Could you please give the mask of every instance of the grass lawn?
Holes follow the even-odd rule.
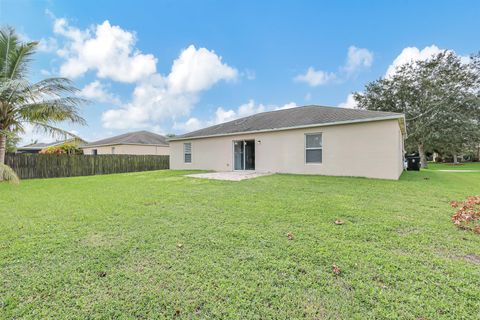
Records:
[[[428,170],[480,170],[480,162],[466,162],[458,164],[448,163],[441,163],[429,162],[428,165]]]
[[[0,184],[0,318],[45,319],[154,318],[293,319],[478,319],[480,315],[480,265],[464,257],[473,254],[480,255],[480,235],[457,230],[450,221],[453,210],[447,202],[480,193],[480,173],[448,173],[428,170],[405,173],[400,181],[392,181],[316,176],[276,175],[238,182],[213,181],[182,177],[183,172],[165,171],[86,177],[23,181],[19,186]],[[343,271],[338,277],[331,272],[334,262]],[[343,226],[332,223],[338,218],[344,220]],[[289,232],[294,234],[293,241],[286,238]]]

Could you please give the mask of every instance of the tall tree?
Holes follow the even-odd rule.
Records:
[[[452,51],[444,51],[427,60],[412,62],[398,67],[394,75],[367,84],[363,93],[354,93],[354,97],[360,108],[404,113],[406,117],[408,136],[406,146],[407,150],[418,150],[423,168],[427,166],[426,151],[441,150],[455,156],[474,140],[478,141],[480,130],[478,123],[480,116],[479,92],[480,86],[480,65],[478,56],[472,56],[470,62],[466,63]]]
[[[480,77],[478,59],[478,55],[471,57],[469,63],[464,63],[455,54],[451,53],[445,55],[444,59],[435,59],[424,63],[431,69],[435,71],[434,75],[437,82],[433,84],[441,90],[438,94],[440,100],[437,117],[431,127],[433,133],[431,139],[431,143],[435,150],[443,150],[443,153],[452,156],[456,164],[457,162],[457,155],[462,153],[471,147],[472,144],[478,144],[480,140],[480,129],[479,125],[480,115],[480,101],[478,98],[480,90]],[[433,67],[428,65],[433,63]]]
[[[75,96],[77,90],[71,81],[65,78],[48,78],[35,83],[28,82],[28,74],[29,66],[38,42],[21,42],[13,28],[5,27],[0,30],[0,166],[4,167],[7,134],[23,132],[25,124],[30,124],[35,128],[52,134],[59,133],[75,136],[57,127],[58,122],[69,121],[73,123],[85,124],[85,120],[79,115],[79,106],[86,101]]]

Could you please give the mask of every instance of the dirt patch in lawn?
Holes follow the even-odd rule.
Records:
[[[473,254],[469,254],[464,257],[464,258],[466,261],[478,264],[480,264],[480,256]]]
[[[117,243],[122,240],[120,237],[110,235],[106,235],[101,233],[93,233],[88,235],[80,241],[82,245],[89,247],[100,247],[111,246]]]

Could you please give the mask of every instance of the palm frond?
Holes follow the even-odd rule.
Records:
[[[8,68],[9,63],[10,51],[17,47],[18,43],[19,43],[18,38],[13,28],[9,27],[5,27],[0,30],[0,77],[6,78],[6,71]]]
[[[25,79],[1,79],[0,84],[0,95],[4,92],[9,92],[13,90],[25,90],[31,84]]]
[[[3,79],[0,82],[0,100],[3,104],[10,103],[14,100],[17,101],[19,96],[23,97],[22,92],[27,89],[30,85],[28,81],[24,79]]]
[[[30,42],[22,43],[19,39],[14,29],[10,27],[0,29],[0,65],[1,77],[4,79],[16,79],[24,77],[31,59],[31,57],[35,52],[35,48],[38,44],[38,42]]]
[[[28,89],[29,93],[34,95],[39,94],[58,96],[69,93],[75,93],[79,91],[74,85],[72,81],[67,78],[57,77],[50,78],[44,79],[38,82],[31,85]]]
[[[29,63],[31,62],[31,57],[35,52],[35,48],[38,44],[38,42],[28,42],[30,43],[20,44],[15,50],[11,50],[9,58],[10,62],[5,72],[5,76],[11,79],[17,79],[26,76],[26,73],[28,70]]]
[[[9,182],[15,184],[19,184],[20,181],[17,175],[12,168],[5,164],[1,163],[0,164],[0,182],[5,181],[5,182]]]
[[[37,121],[42,123],[67,121],[84,125],[86,122],[84,118],[80,116],[78,106],[84,103],[84,99],[76,97],[64,97],[55,99],[42,101],[35,103],[27,103],[16,110],[24,121]]]
[[[79,136],[66,130],[56,127],[48,123],[35,121],[29,121],[28,123],[32,124],[34,126],[34,130],[42,132],[48,134],[52,136],[59,135],[59,134],[64,136],[65,137],[71,137],[77,139],[82,139]]]
[[[0,127],[4,132],[13,131],[22,132],[24,123],[30,123],[48,133],[57,133],[78,138],[69,132],[56,127],[57,123],[67,121],[83,125],[87,122],[80,114],[79,107],[89,101],[76,96],[78,90],[70,80],[65,78],[48,78],[32,84],[28,80],[26,72],[38,42],[21,42],[13,28],[7,28],[0,29]]]

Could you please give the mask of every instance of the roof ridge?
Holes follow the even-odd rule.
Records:
[[[162,135],[149,131],[145,130],[136,131],[128,132],[113,136],[105,138],[90,142],[86,145],[87,147],[92,146],[106,145],[121,144],[138,144],[161,145],[168,145],[166,137]]]
[[[248,132],[259,130],[275,130],[279,128],[289,128],[308,125],[323,124],[347,123],[396,118],[405,116],[400,113],[359,109],[342,108],[338,107],[314,105],[306,105],[290,108],[266,111],[235,119],[186,133],[170,139],[171,140],[201,136]]]
[[[366,112],[381,112],[402,115],[398,113],[383,111],[368,110],[358,109],[344,108],[331,106],[317,105],[312,104],[310,105],[298,106],[290,108],[280,109],[265,111],[246,116],[210,126],[196,130],[183,134],[178,137],[180,137],[186,134],[192,134],[199,131],[209,128],[219,127],[227,125],[232,124],[241,120],[245,120],[241,122],[243,122],[248,119],[262,115],[281,112],[288,112],[294,110],[299,110],[303,108],[322,108],[329,109],[342,110]]]

